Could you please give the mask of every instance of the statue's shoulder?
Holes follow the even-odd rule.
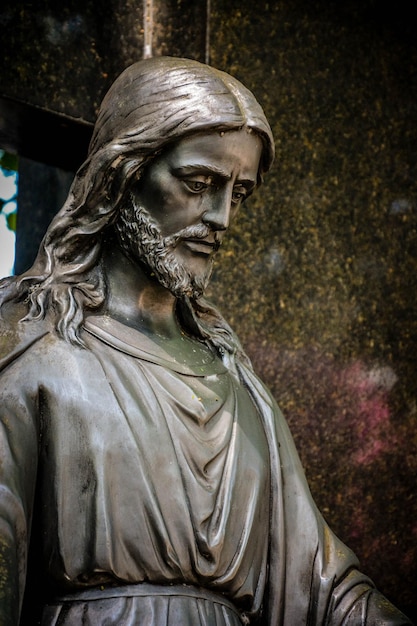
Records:
[[[29,321],[23,321],[27,313],[27,304],[19,302],[6,302],[1,306],[0,313],[0,370],[22,355],[32,346],[51,332],[51,325],[48,319],[44,319]]]

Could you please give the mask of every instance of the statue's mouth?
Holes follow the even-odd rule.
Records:
[[[209,255],[218,250],[220,246],[220,241],[216,240],[212,241],[207,239],[187,238],[183,240],[184,244],[192,251],[200,254]]]

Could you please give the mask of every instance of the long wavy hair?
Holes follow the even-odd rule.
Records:
[[[100,266],[101,251],[105,234],[116,219],[121,202],[146,165],[172,143],[186,136],[203,132],[236,130],[246,126],[259,135],[264,143],[258,178],[259,183],[273,161],[274,145],[271,130],[262,109],[251,92],[232,76],[193,60],[169,57],[158,57],[138,62],[129,67],[117,78],[104,98],[98,115],[86,160],[77,172],[65,203],[51,223],[43,239],[33,266],[20,276],[3,279],[0,284],[0,303],[26,300],[28,309],[22,321],[42,319],[48,310],[54,313],[57,333],[69,343],[82,345],[80,331],[86,309],[99,309],[106,297],[105,281]],[[181,318],[192,332],[215,345],[224,353],[239,350],[236,338],[217,310],[202,299],[191,302],[185,299],[178,305]]]

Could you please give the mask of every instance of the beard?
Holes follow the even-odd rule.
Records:
[[[208,269],[202,274],[192,274],[183,264],[179,262],[175,254],[175,248],[182,239],[203,239],[209,236],[211,229],[204,224],[187,227],[170,236],[164,237],[158,224],[144,207],[137,204],[132,194],[121,208],[115,226],[115,230],[120,246],[129,258],[144,265],[151,277],[155,279],[175,296],[181,298],[186,296],[192,299],[196,299],[202,296],[208,284],[213,268],[213,258],[209,262]]]

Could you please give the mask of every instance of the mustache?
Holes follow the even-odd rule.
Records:
[[[178,232],[164,238],[164,243],[169,247],[175,247],[181,240],[190,239],[202,240],[207,239],[211,236],[214,240],[213,245],[214,251],[217,252],[220,247],[221,243],[217,232],[213,230],[204,224],[200,224],[196,225],[193,225],[186,227]]]
[[[183,229],[165,237],[162,237],[160,226],[159,226],[145,207],[137,203],[134,195],[132,192],[128,195],[130,201],[125,209],[133,211],[133,216],[128,221],[129,225],[136,224],[143,224],[139,229],[143,228],[148,238],[156,240],[159,239],[161,244],[165,247],[172,249],[176,247],[181,240],[188,239],[204,240],[210,238],[213,245],[213,251],[217,252],[220,247],[221,243],[218,232],[203,223],[188,226]]]

